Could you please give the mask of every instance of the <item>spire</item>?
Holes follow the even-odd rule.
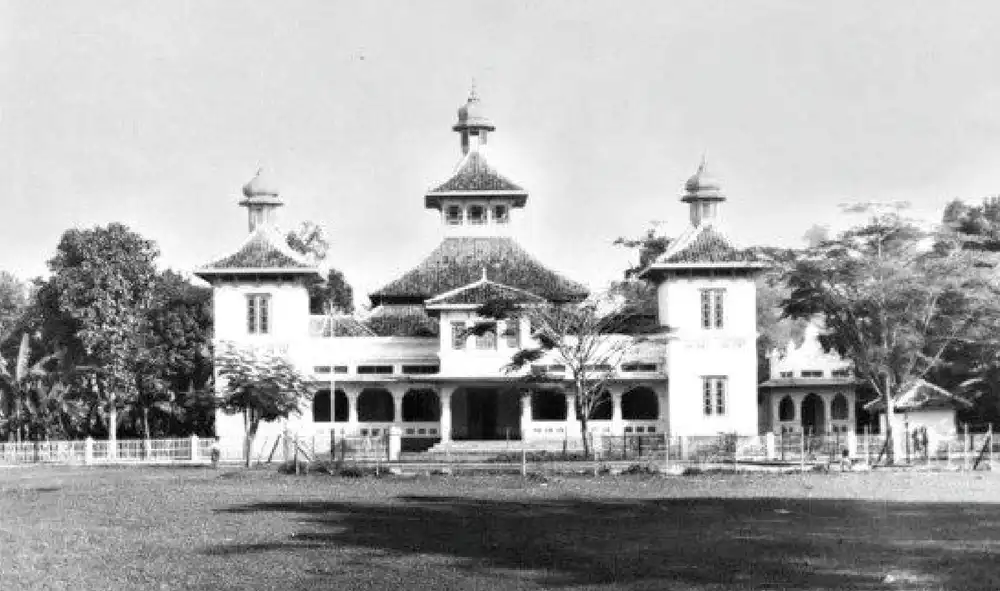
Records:
[[[257,172],[253,178],[243,186],[242,191],[245,198],[238,204],[248,209],[248,226],[251,233],[263,226],[274,224],[274,213],[277,208],[285,205],[279,196],[279,191],[276,185],[264,172],[262,168],[258,168]]]

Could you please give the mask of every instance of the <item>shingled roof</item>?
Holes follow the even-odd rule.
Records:
[[[415,268],[370,295],[373,305],[384,303],[421,303],[435,296],[469,285],[482,277],[484,269],[489,279],[496,283],[526,291],[551,301],[560,302],[582,300],[589,294],[587,288],[556,273],[543,265],[509,237],[448,237]]]
[[[318,273],[317,267],[309,262],[306,258],[289,247],[282,236],[273,228],[262,226],[249,235],[236,252],[213,262],[195,271],[196,275],[203,278],[218,275],[245,273],[265,273],[274,272],[310,275]]]
[[[484,274],[483,278],[476,282],[442,294],[428,300],[425,305],[429,309],[451,307],[476,306],[492,301],[501,300],[513,303],[539,303],[544,302],[544,298],[523,290],[491,281]]]
[[[741,267],[748,268],[763,268],[768,266],[769,261],[754,249],[741,249],[734,246],[722,229],[711,223],[706,223],[691,227],[675,241],[671,243],[666,251],[653,263],[639,274],[643,277],[648,276],[657,270],[712,267],[719,268]]]
[[[899,412],[910,412],[923,410],[946,409],[956,409],[960,407],[971,407],[972,403],[965,399],[922,379],[917,379],[903,388],[894,397],[894,411]],[[881,397],[865,405],[867,411],[885,411],[884,401]]]
[[[425,196],[425,205],[430,208],[440,208],[440,197],[479,197],[493,195],[501,195],[515,198],[513,205],[519,208],[525,204],[527,197],[527,191],[521,187],[500,174],[488,164],[484,155],[478,151],[470,151],[464,158],[451,178],[437,187],[427,192]]]

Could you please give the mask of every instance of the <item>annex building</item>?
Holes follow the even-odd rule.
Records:
[[[317,382],[318,394],[286,425],[262,425],[258,442],[287,427],[307,436],[380,435],[396,427],[412,445],[462,446],[462,441],[517,440],[531,444],[580,440],[577,406],[570,389],[559,385],[566,369],[553,360],[540,360],[533,370],[547,372],[554,382],[529,388],[518,377],[502,371],[514,353],[532,338],[527,319],[498,321],[476,337],[464,330],[478,321],[477,309],[498,294],[525,307],[542,303],[573,304],[589,297],[587,288],[540,262],[513,239],[510,231],[521,216],[530,215],[529,191],[501,174],[487,159],[486,148],[496,129],[473,91],[452,127],[460,138],[461,160],[450,178],[424,193],[424,205],[441,229],[441,243],[415,267],[370,294],[371,317],[379,326],[424,327],[419,336],[377,336],[354,317],[311,316],[306,283],[321,278],[320,269],[288,247],[275,225],[275,211],[284,204],[278,189],[260,173],[242,188],[250,233],[235,251],[194,271],[214,287],[215,343],[278,350]],[[690,226],[640,277],[658,287],[658,323],[671,329],[664,337],[640,343],[615,369],[604,403],[595,410],[588,428],[602,434],[663,433],[677,435],[755,434],[785,421],[765,415],[781,410],[781,403],[758,404],[755,277],[768,265],[752,251],[735,248],[719,222],[726,197],[703,163],[684,186],[681,200],[689,208]],[[215,429],[225,445],[238,446],[244,436],[243,417],[218,413]]]

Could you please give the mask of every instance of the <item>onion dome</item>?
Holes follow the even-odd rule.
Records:
[[[242,188],[244,196],[248,198],[261,197],[276,197],[280,194],[278,188],[269,175],[264,172],[263,169],[258,169],[256,175],[248,182]]]
[[[717,179],[708,171],[704,157],[696,173],[688,179],[685,185],[685,194],[681,201],[688,202],[699,200],[714,200],[721,201],[725,200],[725,196],[721,191],[721,185]]]
[[[458,109],[458,122],[453,127],[453,131],[462,131],[468,129],[484,129],[488,131],[494,131],[495,127],[493,123],[486,115],[479,98],[474,85],[470,91],[467,103]]]

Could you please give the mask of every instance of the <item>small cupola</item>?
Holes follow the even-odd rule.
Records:
[[[695,174],[689,178],[685,185],[685,193],[681,201],[690,204],[690,219],[692,226],[698,226],[704,223],[711,223],[717,221],[719,214],[719,205],[727,199],[722,192],[720,183],[708,170],[704,156]]]
[[[468,96],[467,103],[458,109],[458,120],[452,129],[460,134],[462,152],[464,156],[471,151],[480,151],[486,146],[488,132],[495,131],[495,125],[486,115],[474,84],[473,85]]]
[[[239,204],[248,209],[248,220],[249,232],[253,232],[262,226],[275,224],[275,210],[284,205],[280,197],[277,187],[269,176],[264,173],[263,169],[258,169],[256,175],[242,187],[244,198]]]

